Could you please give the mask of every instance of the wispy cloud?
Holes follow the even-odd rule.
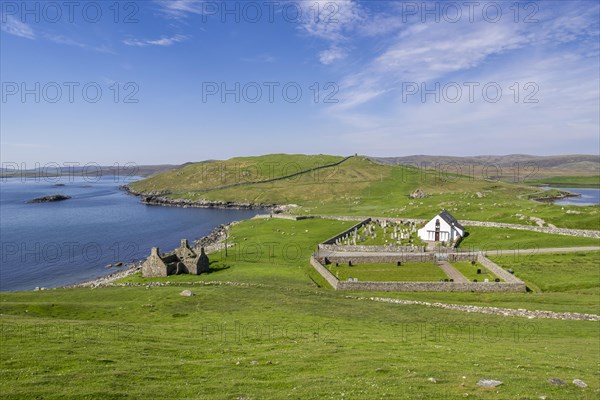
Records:
[[[351,108],[370,102],[384,94],[398,89],[403,82],[426,82],[448,78],[457,73],[466,73],[486,66],[495,69],[491,64],[510,57],[513,51],[529,48],[535,49],[534,54],[539,56],[545,51],[545,47],[557,46],[586,37],[590,39],[598,37],[597,17],[598,9],[580,9],[569,6],[566,10],[543,10],[544,14],[539,15],[540,22],[531,24],[516,23],[509,17],[497,23],[490,23],[480,19],[473,22],[465,21],[458,23],[413,22],[401,25],[384,17],[375,15],[361,23],[360,32],[376,41],[385,33],[385,40],[380,45],[379,51],[369,58],[360,57],[367,60],[356,68],[350,68],[340,81],[340,91],[345,97],[336,108],[340,110]],[[592,54],[597,53],[598,45],[591,42],[582,50]],[[331,57],[324,57],[321,61],[327,63]]]
[[[141,40],[140,39],[130,38],[123,40],[123,44],[130,46],[142,47],[153,46],[158,46],[167,47],[177,43],[182,42],[188,39],[188,36],[178,34],[170,37],[162,37],[158,39],[149,40],[145,39]]]
[[[162,12],[168,16],[178,18],[185,17],[188,13],[195,14],[201,14],[205,12],[205,7],[202,3],[211,3],[215,4],[215,1],[195,0],[156,0]]]
[[[78,47],[78,48],[96,51],[101,53],[114,54],[114,51],[109,47],[105,45],[97,46],[88,44],[68,36],[58,34],[52,34],[44,33],[43,38],[55,43],[63,45]]]
[[[0,24],[1,30],[9,34],[24,38],[31,39],[31,40],[35,39],[35,34],[32,28],[28,25],[19,20],[12,15],[5,15],[5,21]]]
[[[302,11],[302,23],[298,26],[302,32],[308,35],[322,40],[327,44],[328,48],[319,52],[319,59],[321,63],[328,65],[345,58],[350,50],[350,38],[360,25],[366,19],[366,10],[355,0],[338,1],[334,2],[327,0],[301,0]]]

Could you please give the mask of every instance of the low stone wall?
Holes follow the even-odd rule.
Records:
[[[337,290],[337,287],[339,283],[339,280],[325,267],[317,260],[312,256],[311,255],[310,262],[311,264],[319,273],[333,288]]]
[[[418,292],[526,292],[525,284],[501,282],[469,282],[465,283],[449,282],[359,282],[339,281],[335,290],[371,291]]]
[[[448,253],[448,261],[452,262],[457,261],[476,261],[478,256],[478,254],[473,252],[455,252],[453,253]]]
[[[503,279],[505,282],[525,285],[523,281],[522,281],[487,258],[482,254],[478,254],[477,260],[480,264],[488,269],[493,273],[499,278]]]
[[[323,242],[322,243],[322,244],[326,244],[333,245],[337,239],[341,238],[345,236],[351,232],[357,229],[370,222],[371,220],[372,219],[368,218],[364,220],[363,220],[357,224],[346,230],[342,232]]]
[[[425,252],[425,246],[387,246],[349,245],[321,244],[319,244],[319,249],[321,249],[336,252],[380,252],[411,253],[420,253]]]
[[[332,263],[346,263],[351,262],[356,264],[367,263],[395,263],[399,261],[402,262],[435,262],[435,255],[432,253],[400,253],[392,255],[382,255],[380,254],[366,255],[347,253],[346,254],[327,257],[327,260]]]
[[[560,235],[581,237],[600,238],[600,230],[590,230],[574,229],[550,227],[544,227],[523,225],[506,223],[502,223],[478,221],[460,220],[459,222],[465,226],[474,226],[487,227],[504,228],[534,231],[543,233],[556,234]]]
[[[452,282],[371,282],[367,281],[361,282],[340,281],[321,263],[325,261],[316,259],[313,255],[310,260],[311,264],[335,290],[370,291],[423,292],[525,292],[526,288],[525,284],[505,271],[504,272],[514,279],[508,279],[503,275],[498,273],[493,266],[486,266],[494,273],[507,282],[468,282],[464,283]],[[385,262],[398,261],[397,257],[389,257],[388,255],[389,260],[381,261],[370,261],[373,257],[355,257],[351,261],[359,263],[361,262]],[[349,257],[336,257],[328,260],[331,262],[348,262],[343,260]],[[432,254],[426,254],[432,260],[434,259]],[[497,269],[503,270],[496,265]],[[382,256],[377,258],[386,258]]]

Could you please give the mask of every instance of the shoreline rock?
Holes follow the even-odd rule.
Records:
[[[258,204],[242,202],[234,202],[218,201],[202,199],[198,200],[179,199],[175,199],[164,197],[170,193],[162,192],[151,192],[147,193],[134,191],[129,185],[124,185],[119,188],[129,194],[140,198],[141,203],[148,205],[165,206],[173,206],[187,208],[205,208],[228,209],[255,210],[253,209],[275,210],[281,207],[281,206],[274,204]]]

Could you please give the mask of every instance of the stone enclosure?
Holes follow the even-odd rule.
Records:
[[[443,252],[435,251],[427,252],[425,246],[398,246],[394,245],[384,246],[364,246],[356,244],[356,240],[358,229],[370,223],[372,219],[368,218],[324,242],[319,244],[317,253],[310,258],[311,265],[336,290],[374,291],[447,292],[526,292],[526,284],[490,260],[482,252],[458,252],[452,247]],[[350,263],[354,264],[375,263],[392,263],[413,262],[432,263],[450,261],[476,261],[505,282],[470,282],[457,271],[456,272],[461,277],[460,281],[429,282],[365,281],[341,281],[325,266],[330,263]],[[412,223],[409,228],[414,231]]]

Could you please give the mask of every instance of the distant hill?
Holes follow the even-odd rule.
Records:
[[[0,168],[0,177],[5,178],[15,177],[19,178],[40,177],[38,178],[64,176],[81,176],[85,175],[104,176],[139,177],[146,177],[180,167],[177,165],[136,165],[132,163],[118,166],[91,166],[61,167],[45,166],[41,168],[22,170],[16,170],[13,168]]]
[[[517,182],[534,182],[541,179],[556,177],[600,177],[600,155],[572,155],[538,156],[518,154],[500,156],[494,155],[470,156],[462,157],[452,156],[417,155],[398,157],[369,157],[374,161],[386,165],[410,165],[418,168],[447,171],[456,171],[461,170],[463,174],[472,174],[479,178],[491,178]],[[562,182],[568,182],[564,178]]]

